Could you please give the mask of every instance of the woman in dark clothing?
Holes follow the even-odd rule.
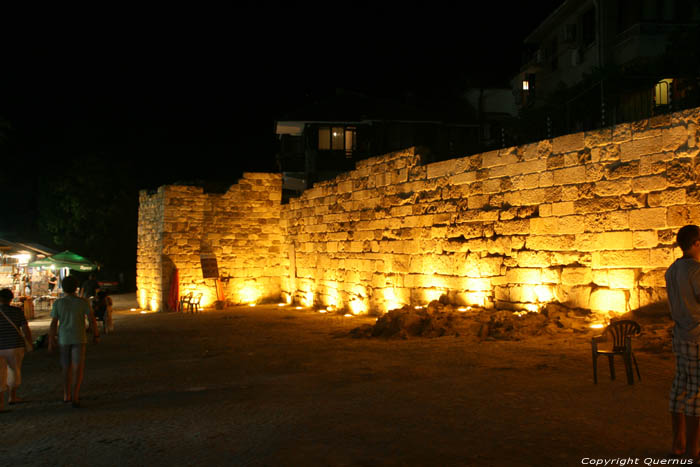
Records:
[[[19,332],[20,328],[28,340],[32,341],[31,332],[23,312],[20,308],[9,306],[14,296],[10,289],[1,289],[0,294],[0,336],[0,411],[4,410],[5,391],[9,389],[9,405],[22,401],[17,396],[17,389],[21,383],[21,368],[25,351],[24,337]]]

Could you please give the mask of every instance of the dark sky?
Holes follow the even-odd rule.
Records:
[[[62,158],[90,153],[131,162],[154,172],[146,183],[155,185],[184,179],[237,177],[241,170],[274,170],[274,119],[311,98],[343,87],[379,95],[400,95],[407,91],[437,97],[476,83],[504,87],[520,65],[522,39],[562,1],[519,2],[494,1],[477,7],[475,2],[460,2],[459,7],[425,3],[423,7],[406,7],[396,1],[366,8],[347,3],[279,8],[273,6],[245,7],[224,11],[200,9],[162,12],[146,15],[134,12],[117,16],[99,16],[87,26],[82,22],[59,22],[49,30],[26,30],[21,39],[6,44],[1,91],[0,114],[12,124],[10,155],[14,158],[48,161],[49,166]],[[187,170],[169,162],[177,158],[190,160]]]

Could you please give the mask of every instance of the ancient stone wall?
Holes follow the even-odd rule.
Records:
[[[281,176],[277,174],[245,173],[242,179],[224,194],[206,194],[200,187],[182,186],[165,186],[158,189],[157,193],[150,195],[142,191],[140,197],[137,283],[142,307],[156,310],[165,309],[175,267],[178,271],[180,296],[190,292],[203,294],[201,304],[206,307],[217,300],[215,279],[203,279],[200,259],[202,254],[215,255],[226,300],[230,303],[249,303],[280,296],[281,267],[286,258],[282,253],[283,236],[280,225],[281,191]]]
[[[680,252],[673,247],[675,230],[686,223],[700,223],[700,192],[697,188],[700,108],[595,131],[577,133],[535,143],[422,166],[416,150],[399,152],[359,162],[355,170],[314,186],[282,210],[288,261],[282,284],[283,292],[306,304],[314,303],[347,308],[357,313],[370,309],[382,311],[405,304],[422,305],[444,294],[458,304],[535,310],[551,300],[604,313],[620,313],[645,306],[662,304],[665,299],[663,272]]]
[[[162,301],[161,256],[163,244],[163,221],[165,188],[161,188],[155,193],[149,194],[143,189],[139,195],[138,232],[137,247],[137,298],[141,307],[145,309],[157,310]]]

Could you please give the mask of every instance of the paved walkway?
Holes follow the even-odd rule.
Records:
[[[618,361],[619,380],[610,382],[604,365],[599,385],[592,385],[589,336],[580,334],[515,342],[479,342],[470,337],[398,340],[356,339],[340,336],[353,327],[370,319],[336,318],[286,307],[257,306],[191,315],[121,311],[115,315],[115,334],[106,336],[100,345],[89,345],[82,410],[63,404],[58,356],[41,349],[26,357],[22,396],[29,400],[0,415],[3,431],[0,455],[3,465],[86,465],[313,465],[484,465],[581,465],[581,458],[638,458],[641,466],[646,458],[660,459],[667,452],[669,432],[665,401],[672,373],[670,354],[638,353],[643,382],[631,386],[625,385],[623,368]],[[45,331],[48,321],[31,322],[35,333]]]

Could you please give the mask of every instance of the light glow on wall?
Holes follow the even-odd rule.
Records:
[[[385,304],[385,311],[387,312],[394,309],[398,309],[403,307],[403,304],[399,300],[396,295],[395,289],[391,288],[386,288],[382,290],[383,295]]]
[[[246,285],[239,289],[238,294],[240,304],[241,303],[256,303],[260,299],[261,295],[260,290],[256,287],[250,285]]]
[[[487,302],[488,296],[487,292],[468,292],[464,295],[466,295],[466,299],[467,303],[471,306],[485,307]]]
[[[301,301],[302,305],[306,307],[312,307],[314,304],[314,293],[312,292],[305,292]]]
[[[154,298],[153,297],[150,301],[150,310],[153,311],[158,311],[158,301]]]
[[[349,306],[350,310],[353,315],[356,315],[364,313],[368,310],[367,309],[363,301],[359,299],[354,299],[350,301]]]
[[[139,307],[143,309],[146,309],[148,305],[148,300],[147,293],[145,289],[140,289],[139,292]]]

